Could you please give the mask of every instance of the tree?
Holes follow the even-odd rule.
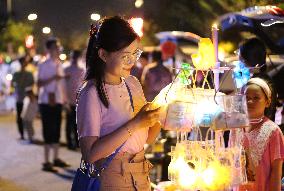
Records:
[[[0,37],[0,51],[4,51],[5,52],[9,43],[12,43],[13,47],[13,48],[17,50],[20,46],[24,46],[25,42],[25,38],[26,36],[31,34],[33,30],[33,29],[30,25],[20,22],[16,22],[12,20],[8,20],[8,21],[5,28],[2,30],[2,34]]]
[[[154,1],[144,1],[144,8],[145,20],[147,20],[151,23],[155,23],[156,26],[153,28],[157,31],[145,31],[146,35],[150,35],[146,32],[150,32],[153,34],[157,32],[164,31],[178,30],[185,31],[189,31],[197,34],[203,37],[209,37],[211,32],[210,27],[216,20],[219,16],[229,12],[239,11],[248,7],[266,5],[277,5],[283,8],[284,6],[283,0],[210,0],[212,1],[204,0],[196,0],[192,1],[186,0],[158,0]]]

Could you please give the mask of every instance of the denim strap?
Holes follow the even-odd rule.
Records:
[[[126,82],[125,80],[125,82],[128,92],[130,99],[131,106],[134,113],[134,107],[132,94],[128,85]]]

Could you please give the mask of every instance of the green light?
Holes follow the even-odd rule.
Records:
[[[192,71],[191,67],[189,63],[182,63],[181,68],[182,68],[178,76],[179,80],[180,78],[181,83],[185,85],[189,85],[191,84],[191,80],[189,78],[191,74],[192,76]]]
[[[10,56],[6,56],[5,61],[6,63],[10,63],[11,61],[11,57]]]

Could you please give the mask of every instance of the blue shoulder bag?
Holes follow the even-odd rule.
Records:
[[[112,160],[124,144],[123,144],[118,148],[117,148],[115,152],[109,156],[100,168],[98,168],[93,164],[85,163],[82,159],[81,161],[80,168],[78,168],[72,185],[71,191],[99,191],[100,187],[100,182],[99,178],[104,169],[106,169]]]

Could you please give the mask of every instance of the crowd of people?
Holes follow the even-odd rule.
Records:
[[[160,109],[149,110],[149,104],[162,89],[174,80],[176,66],[168,67],[165,62],[174,58],[177,47],[174,43],[167,41],[161,45],[161,51],[154,51],[151,55],[140,50],[140,39],[125,19],[116,16],[102,20],[100,25],[92,26],[86,56],[86,69],[79,67],[79,60],[83,54],[78,50],[72,50],[70,56],[70,65],[64,68],[59,58],[60,46],[58,39],[54,38],[46,40],[46,60],[38,64],[36,80],[32,73],[26,70],[27,64],[32,62],[32,58],[28,55],[20,58],[21,69],[13,75],[12,86],[15,90],[17,121],[20,139],[25,139],[25,131],[31,144],[34,140],[33,121],[39,112],[40,114],[44,144],[44,159],[42,170],[52,172],[57,172],[56,167],[67,167],[70,165],[59,157],[59,145],[63,110],[66,111],[66,139],[68,148],[74,150],[80,147],[84,163],[103,164],[107,157],[118,148],[120,149],[101,177],[101,190],[108,190],[118,187],[122,190],[150,190],[149,173],[151,166],[144,156],[144,144],[152,144],[161,131],[161,124],[158,119]],[[248,159],[248,173],[249,181],[254,181],[253,190],[280,190],[284,152],[283,134],[278,126],[274,123],[277,99],[277,93],[273,87],[273,82],[267,73],[265,65],[266,55],[265,47],[259,39],[251,39],[240,45],[240,59],[249,67],[260,68],[243,89],[243,93],[247,96],[249,118],[251,122],[251,128],[245,130],[245,137],[244,146],[247,152]],[[119,169],[121,163],[128,169]],[[51,160],[51,151],[53,151],[53,160]]]

